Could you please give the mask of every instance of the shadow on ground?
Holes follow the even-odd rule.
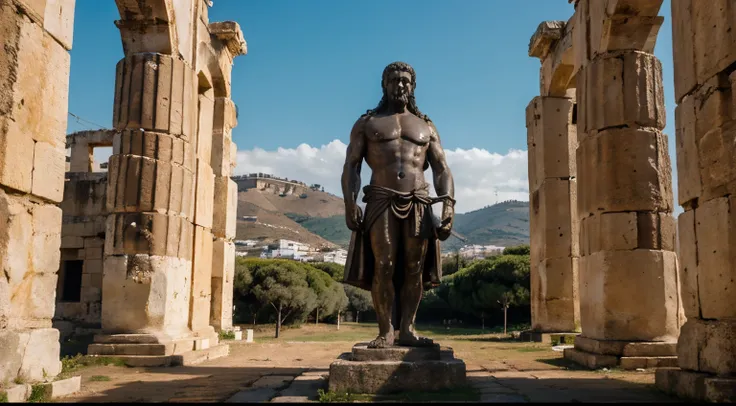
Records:
[[[130,368],[109,366],[88,368],[79,372],[82,376],[82,393],[63,400],[70,402],[116,402],[224,402],[238,392],[250,388],[255,381],[264,376],[274,375],[296,377],[308,368],[292,368],[247,366],[239,367],[193,366],[185,367]],[[101,382],[100,377],[108,378]]]

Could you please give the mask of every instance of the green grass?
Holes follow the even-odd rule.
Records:
[[[413,402],[434,402],[457,401],[480,401],[480,394],[479,390],[469,386],[432,392],[424,391],[410,391],[393,394],[381,395],[368,394],[346,393],[338,393],[330,391],[318,390],[319,402],[324,403],[334,403],[363,402],[386,401]]]
[[[7,393],[5,392],[0,392],[0,403],[9,403]]]
[[[30,397],[28,398],[27,402],[32,403],[44,403],[50,400],[48,392],[45,385],[40,384],[36,385],[33,385]]]
[[[71,374],[83,368],[93,366],[108,366],[108,365],[124,367],[126,363],[121,358],[113,357],[107,357],[91,356],[78,354],[74,356],[66,356],[61,359],[62,365],[62,370],[57,379],[64,379],[70,377]]]
[[[233,331],[220,331],[219,334],[219,339],[222,340],[234,340],[235,338],[235,332]]]
[[[106,382],[111,380],[110,377],[102,375],[95,375],[90,378],[90,381],[95,382]]]
[[[533,352],[542,352],[549,351],[549,348],[545,346],[546,347],[524,347],[516,349],[516,351],[524,353]]]

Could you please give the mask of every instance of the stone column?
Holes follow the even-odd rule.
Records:
[[[657,30],[662,21],[657,15],[661,1],[640,2],[633,7],[627,2],[611,1],[605,9],[599,2],[580,0],[576,8],[576,36],[575,49],[577,57],[578,142],[577,155],[581,258],[579,279],[582,335],[575,339],[575,348],[565,350],[565,357],[592,368],[619,366],[629,369],[672,365],[675,361],[675,345],[683,319],[680,305],[676,255],[674,251],[675,231],[671,182],[671,169],[666,136],[662,131],[665,125],[661,64],[652,54]]]
[[[657,370],[656,386],[669,393],[701,401],[718,402],[736,402],[736,247],[736,202],[734,198],[736,174],[736,101],[734,92],[736,59],[736,6],[729,0],[705,2],[679,0],[672,2],[675,95],[678,105],[675,111],[678,177],[678,201],[685,211],[678,218],[683,304],[687,322],[683,325],[677,346],[678,368]]]
[[[580,327],[578,292],[578,260],[579,256],[575,149],[577,145],[577,132],[574,120],[575,99],[556,97],[535,97],[526,109],[528,135],[531,245],[531,297],[532,331],[536,333],[577,332]]]
[[[35,382],[55,377],[61,370],[59,358],[59,331],[52,327],[58,267],[62,213],[58,206],[63,196],[65,161],[65,135],[67,123],[68,87],[74,6],[74,0],[49,2],[18,0],[0,0],[0,110],[0,270],[0,382],[12,382],[17,379]]]
[[[140,53],[127,56],[118,63],[113,121],[120,134],[116,136],[109,166],[107,201],[108,213],[103,284],[102,327],[105,334],[147,334],[145,341],[163,343],[191,336],[188,322],[191,290],[192,251],[195,232],[195,177],[197,172],[194,143],[196,124],[196,75],[188,63],[175,56],[155,53]],[[108,338],[98,342],[118,342],[117,337]]]
[[[212,156],[211,158],[215,176],[215,191],[213,233],[215,238],[214,244],[211,282],[212,290],[210,324],[218,330],[232,330],[233,283],[235,260],[235,251],[234,240],[236,231],[237,191],[237,184],[230,178],[235,163],[234,159],[236,147],[232,140],[232,130],[237,124],[235,105],[231,99],[224,97],[216,98],[215,105]]]

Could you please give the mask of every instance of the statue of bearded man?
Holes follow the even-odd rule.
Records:
[[[352,129],[342,176],[342,187],[345,205],[347,227],[353,231],[346,266],[345,283],[371,291],[379,326],[378,337],[369,343],[369,348],[381,348],[397,344],[403,346],[434,346],[432,339],[417,336],[414,327],[415,317],[424,289],[438,286],[441,276],[440,242],[450,237],[454,215],[454,184],[437,131],[431,120],[417,109],[414,93],[417,75],[411,66],[402,62],[395,62],[385,67],[382,77],[383,97],[377,107],[359,118]],[[365,217],[356,200],[361,187],[360,171],[364,159],[372,170],[370,184],[364,187]],[[432,167],[437,198],[430,197],[424,171]],[[438,222],[433,215],[431,205],[442,201],[442,215]]]

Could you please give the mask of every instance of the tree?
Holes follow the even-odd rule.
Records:
[[[316,262],[309,264],[312,266],[320,270],[329,274],[332,279],[338,282],[342,282],[344,275],[344,266],[336,263],[324,262]],[[329,248],[326,249],[329,250]]]
[[[254,284],[251,291],[259,301],[271,305],[277,313],[275,338],[279,337],[282,324],[292,313],[300,311],[309,313],[317,306],[317,296],[308,284],[305,270],[288,261],[275,261],[265,266],[257,268],[253,273]]]
[[[317,298],[315,308],[316,312],[315,319],[315,323],[318,324],[321,314],[322,317],[329,316],[338,311],[338,307],[341,302],[343,297],[347,300],[345,292],[342,286],[337,282],[327,273],[309,265],[305,265],[307,272],[307,279],[309,286],[315,293]]]
[[[368,311],[373,309],[373,305],[372,300],[371,293],[365,290],[349,285],[344,285],[345,292],[348,298],[349,302],[349,308],[356,312],[356,322],[359,322],[359,316],[360,312]]]
[[[520,245],[518,246],[504,248],[503,255],[530,255],[530,246],[528,245]]]

